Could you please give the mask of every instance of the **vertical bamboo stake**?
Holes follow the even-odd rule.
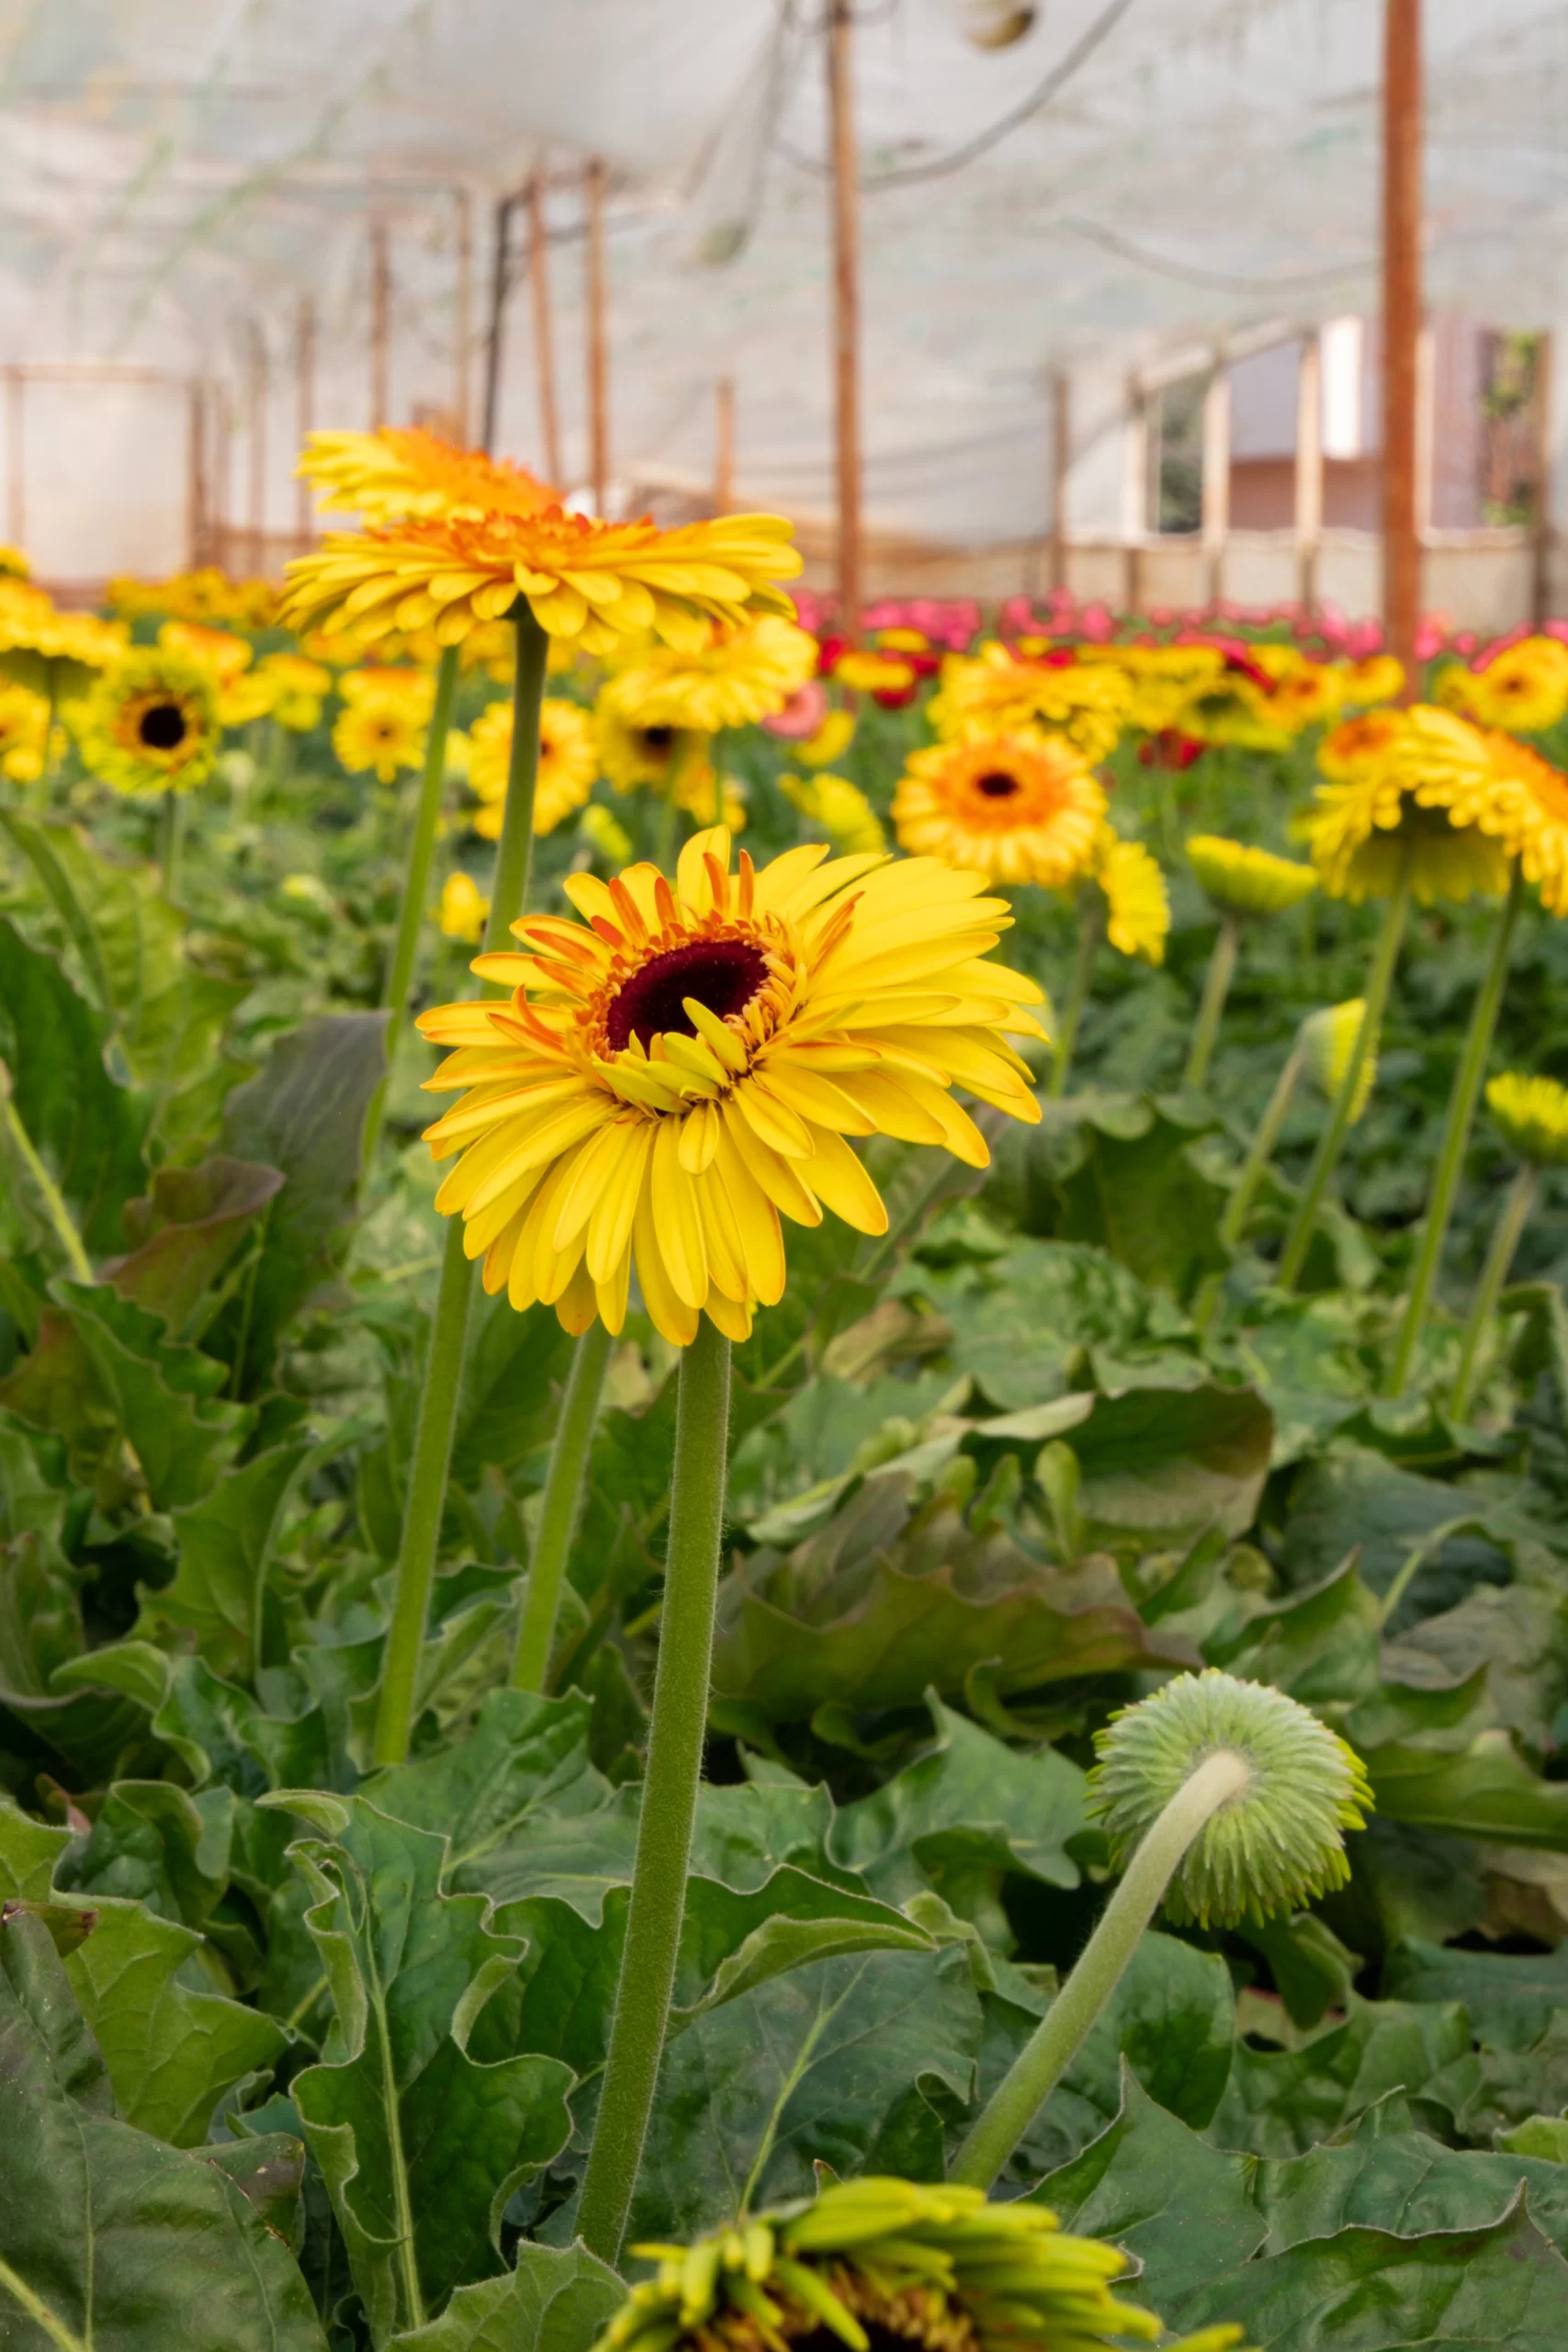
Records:
[[[461,184],[454,192],[456,217],[457,268],[454,324],[454,413],[457,445],[468,447],[470,431],[472,334],[473,215],[471,190]]]
[[[719,379],[716,387],[714,508],[716,515],[731,512],[734,503],[734,379],[727,376]]]
[[[373,431],[389,421],[389,353],[391,290],[389,237],[386,220],[377,217],[370,225],[370,388],[371,426]]]
[[[253,577],[265,571],[266,455],[265,413],[267,392],[267,362],[265,340],[259,323],[252,320],[249,330],[248,425],[247,570]]]
[[[1298,581],[1298,601],[1309,614],[1316,609],[1317,571],[1324,514],[1324,467],[1322,424],[1322,331],[1313,328],[1303,335],[1298,379],[1294,483],[1294,517]]]
[[[1420,601],[1420,557],[1417,495],[1418,351],[1421,328],[1421,224],[1422,193],[1420,0],[1384,0],[1382,245],[1382,603],[1387,645],[1405,665],[1408,695],[1416,694],[1416,649]]]
[[[594,514],[604,514],[609,475],[604,229],[604,205],[606,174],[603,160],[594,156],[586,166],[584,182],[587,228],[588,368],[590,475]]]
[[[863,596],[859,362],[860,317],[857,157],[853,107],[852,0],[829,0],[827,17],[827,72],[832,173],[837,520],[837,579],[840,630],[852,640],[857,635]]]
[[[1048,586],[1055,592],[1066,588],[1067,537],[1066,499],[1071,457],[1070,379],[1066,369],[1057,369],[1052,376],[1051,412],[1051,460]]]
[[[497,426],[505,307],[510,279],[511,220],[518,200],[513,194],[500,198],[494,210],[492,272],[486,344],[485,379],[480,446],[487,453],[493,452]]]
[[[299,449],[303,452],[314,425],[316,341],[316,316],[313,298],[308,293],[300,297],[297,318],[295,353],[296,374],[296,437]],[[296,486],[296,530],[303,547],[314,537],[310,485],[301,476]]]
[[[528,266],[532,307],[541,448],[546,479],[553,487],[562,486],[562,469],[553,350],[553,332],[545,198],[547,180],[542,167],[531,176],[527,188]]]
[[[1203,544],[1206,600],[1214,605],[1222,599],[1224,587],[1224,560],[1230,514],[1231,410],[1229,377],[1223,352],[1217,352],[1204,391],[1201,423],[1201,533]]]
[[[1552,410],[1554,392],[1554,342],[1550,331],[1537,336],[1535,389],[1536,473],[1533,523],[1531,617],[1538,629],[1551,615],[1552,592],[1551,571],[1555,535],[1554,529]]]
[[[6,526],[8,540],[19,548],[25,544],[26,522],[24,443],[24,422],[26,371],[21,364],[12,364],[6,368],[7,469]]]

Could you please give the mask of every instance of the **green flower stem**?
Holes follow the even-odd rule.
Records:
[[[1247,1786],[1251,1770],[1243,1757],[1230,1748],[1211,1753],[1166,1805],[1134,1855],[1085,1950],[1044,2017],[968,2133],[948,2177],[953,2182],[989,2189],[1102,2012],[1189,1849],[1209,1820]]]
[[[404,1761],[412,1731],[416,1684],[434,1579],[452,1453],[473,1271],[464,1249],[463,1220],[455,1216],[447,1225],[420,1408],[394,1589],[393,1609],[372,1747],[377,1765]],[[513,740],[506,796],[483,947],[490,954],[508,944],[511,926],[526,902],[532,852],[534,808],[547,639],[526,604],[521,601],[514,615],[517,635]]]
[[[1206,1081],[1223,1012],[1235,973],[1240,941],[1240,924],[1236,917],[1229,913],[1222,920],[1208,966],[1200,1008],[1195,1023],[1183,1082],[1186,1089],[1201,1090]]]
[[[705,1317],[682,1356],[665,1584],[648,1760],[622,1968],[597,2121],[581,2194],[577,2231],[591,2251],[613,2265],[617,2259],[638,2171],[664,2041],[675,1971],[705,1735],[726,1479],[730,1373],[730,1344]]]
[[[0,1113],[10,1145],[26,1170],[41,1203],[74,1280],[90,1284],[96,1280],[90,1261],[62,1194],[28,1134],[12,1099],[10,1073],[0,1062]]]
[[[169,788],[161,797],[157,832],[157,857],[162,869],[163,896],[173,900],[179,887],[184,810],[182,796]]]
[[[544,1691],[554,1643],[563,1577],[581,1511],[599,1404],[612,1344],[611,1334],[597,1317],[578,1340],[554,1436],[511,1677],[512,1688],[531,1691]]]
[[[1398,1396],[1406,1385],[1427,1317],[1431,1297],[1465,1160],[1506,982],[1512,943],[1522,898],[1522,875],[1516,860],[1507,894],[1493,939],[1491,956],[1476,1000],[1450,1097],[1425,1224],[1412,1274],[1410,1291],[1397,1344],[1382,1388],[1384,1396]]]
[[[1338,1161],[1369,1059],[1376,1053],[1409,907],[1413,849],[1407,847],[1395,889],[1387,903],[1367,984],[1363,1017],[1337,1096],[1313,1160],[1303,1192],[1288,1230],[1276,1281],[1281,1291],[1293,1290],[1304,1263],[1329,1181]]]
[[[1067,996],[1058,1020],[1055,1057],[1048,1090],[1049,1097],[1059,1098],[1065,1093],[1082,1014],[1089,997],[1095,958],[1100,943],[1103,919],[1100,896],[1097,890],[1090,895],[1080,911],[1078,943]]]
[[[1482,1346],[1505,1287],[1520,1237],[1534,1204],[1539,1184],[1539,1170],[1529,1162],[1519,1170],[1500,1213],[1474,1294],[1463,1338],[1460,1360],[1450,1404],[1450,1419],[1461,1422],[1471,1403]]]
[[[1233,1248],[1240,1243],[1253,1202],[1273,1155],[1304,1063],[1304,1048],[1299,1042],[1288,1056],[1258,1128],[1220,1225],[1221,1239]]]
[[[383,1122],[387,1091],[413,981],[421,935],[426,914],[433,854],[444,789],[446,745],[458,666],[458,649],[444,648],[436,671],[434,702],[413,829],[409,849],[398,931],[379,1001],[390,1013],[385,1042],[387,1070],[376,1091],[367,1119],[362,1160],[367,1172],[373,1167]]]

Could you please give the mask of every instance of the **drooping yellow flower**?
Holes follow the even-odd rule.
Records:
[[[1497,789],[1484,736],[1461,718],[1427,705],[1399,713],[1374,713],[1333,730],[1322,749],[1339,767],[1339,776],[1316,787],[1312,805],[1292,828],[1307,846],[1327,892],[1353,902],[1393,896],[1408,864],[1411,890],[1419,904],[1498,894],[1507,888],[1507,855],[1481,825]],[[1343,739],[1349,728],[1361,730],[1364,757],[1348,755]]]
[[[31,784],[42,775],[45,763],[49,724],[48,698],[23,685],[0,683],[0,772],[16,783]]]
[[[294,732],[310,732],[320,723],[324,698],[333,686],[331,669],[299,653],[282,650],[266,655],[256,664],[256,678],[267,687],[269,714],[285,729]]]
[[[469,944],[478,944],[482,937],[491,903],[468,874],[459,869],[450,874],[444,884],[439,910],[439,925],[444,936]]]
[[[1129,677],[1118,664],[1082,662],[1051,653],[1037,660],[1018,657],[1008,646],[994,641],[984,644],[976,656],[950,655],[942,664],[940,690],[930,705],[931,724],[943,738],[957,740],[1038,729],[1062,733],[1091,763],[1107,757],[1115,747],[1134,700]]]
[[[1033,881],[1056,888],[1071,882],[1090,863],[1107,804],[1084,754],[1063,734],[1017,732],[969,737],[911,753],[894,797],[891,814],[897,840],[909,852],[941,856],[955,866],[977,869],[994,879],[1015,883]]]
[[[1340,680],[1340,698],[1343,705],[1352,708],[1368,708],[1376,705],[1394,702],[1404,690],[1405,681],[1404,664],[1392,653],[1381,652],[1354,661],[1343,661],[1334,664]]]
[[[1534,751],[1504,733],[1494,731],[1485,736],[1492,789],[1478,821],[1508,855],[1518,857],[1525,880],[1538,888],[1542,906],[1551,914],[1568,914],[1568,776]]]
[[[82,761],[90,773],[124,794],[193,790],[211,775],[220,741],[216,684],[210,669],[166,648],[136,648],[105,673],[72,714]]]
[[[1259,917],[1283,912],[1298,904],[1317,887],[1317,876],[1312,868],[1220,836],[1201,835],[1189,838],[1185,848],[1195,876],[1205,894],[1224,912],[1241,917]]]
[[[780,791],[809,821],[821,827],[836,850],[843,854],[881,853],[886,848],[882,820],[863,793],[849,780],[826,771],[806,778],[784,774],[778,778]]]
[[[804,629],[774,614],[763,614],[733,627],[713,627],[705,644],[689,651],[655,642],[626,649],[603,692],[604,705],[632,727],[662,726],[713,733],[761,719],[781,709],[816,671],[817,641]]]
[[[550,507],[537,514],[488,512],[476,519],[449,514],[371,527],[363,534],[331,537],[320,550],[291,562],[286,616],[291,625],[349,628],[367,643],[395,628],[409,631],[432,626],[441,645],[459,644],[472,628],[505,616],[522,597],[545,632],[602,656],[652,631],[664,642],[692,650],[705,644],[711,622],[738,626],[751,611],[773,611],[793,619],[793,605],[774,582],[801,570],[787,522],[765,515],[726,515],[664,532],[650,521],[611,523]]]
[[[1557,639],[1540,635],[1524,639],[1498,652],[1479,671],[1455,662],[1443,667],[1436,689],[1438,702],[1462,713],[1483,728],[1538,734],[1556,725],[1568,710],[1568,647]]]
[[[1122,839],[1106,823],[1098,835],[1090,872],[1105,900],[1106,936],[1111,945],[1125,956],[1141,958],[1157,967],[1163,964],[1170,923],[1169,901],[1163,875],[1156,858],[1141,842]]]
[[[425,734],[433,708],[434,684],[428,672],[371,668],[346,673],[338,683],[344,706],[333,727],[332,743],[340,763],[350,775],[371,771],[383,785],[393,783],[399,771],[418,769],[423,756]]]
[[[492,512],[539,514],[558,502],[559,493],[510,461],[493,458],[481,451],[458,447],[423,428],[384,426],[370,432],[341,430],[311,432],[295,471],[313,485],[320,511],[355,511],[375,521],[456,514],[472,518]]]
[[[1321,1010],[1306,1017],[1298,1033],[1307,1072],[1330,1105],[1337,1101],[1359,1039],[1366,1011],[1364,998],[1357,998]],[[1374,1049],[1364,1061],[1349,1113],[1352,1125],[1360,1119],[1375,1084],[1378,1057]]]
[[[1523,1159],[1537,1167],[1568,1166],[1568,1088],[1551,1078],[1506,1072],[1488,1081],[1485,1092],[1489,1111],[1507,1144]]]
[[[209,669],[215,682],[219,721],[225,728],[238,727],[265,715],[272,707],[273,692],[264,676],[251,672],[254,648],[244,639],[231,632],[191,622],[171,619],[160,628],[158,641],[163,646]]]
[[[0,675],[54,699],[56,706],[82,697],[102,673],[118,662],[127,650],[130,633],[121,622],[107,622],[91,614],[58,611],[47,593],[27,580],[0,577]]]
[[[815,1226],[826,1207],[868,1234],[886,1229],[886,1209],[846,1136],[882,1133],[944,1147],[975,1167],[989,1159],[984,1137],[951,1093],[954,1085],[1026,1122],[1040,1117],[1026,1069],[1005,1036],[1039,1035],[1034,984],[987,959],[1010,919],[980,878],[925,859],[889,863],[869,855],[829,861],[823,847],[805,844],[756,871],[744,851],[731,875],[729,836],[720,827],[694,835],[681,853],[675,888],[649,865],[636,865],[610,883],[576,873],[563,886],[584,922],[527,916],[513,927],[524,952],[479,957],[473,969],[513,990],[509,1000],[449,1005],[421,1016],[422,1032],[453,1052],[428,1087],[463,1098],[427,1131],[434,1157],[463,1154],[436,1195],[440,1210],[464,1216],[468,1254],[483,1260],[485,1286],[522,1308],[547,1299],[568,1329],[583,1330],[596,1315],[620,1330],[634,1262],[645,1307],[664,1337],[688,1344],[703,1311],[732,1338],[749,1332],[754,1306],[778,1300],[786,1276],[780,1216]]]
[[[744,831],[749,811],[744,787],[735,775],[718,773],[706,762],[695,762],[676,770],[671,793],[675,804],[703,827],[719,823],[733,836]]]
[[[546,697],[540,710],[540,746],[532,828],[536,835],[547,835],[588,799],[599,772],[592,720],[581,707],[566,698]],[[468,784],[483,804],[474,819],[475,828],[485,839],[499,840],[502,825],[513,729],[513,704],[500,699],[488,705],[472,726]]]

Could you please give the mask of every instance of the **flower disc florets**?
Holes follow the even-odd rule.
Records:
[[[1122,1869],[1171,1799],[1207,1758],[1221,1751],[1234,1751],[1247,1766],[1247,1784],[1207,1822],[1188,1850],[1165,1900],[1171,1919],[1223,1927],[1291,1909],[1347,1882],[1343,1831],[1361,1827],[1372,1797],[1359,1757],[1303,1707],[1279,1690],[1210,1669],[1175,1679],[1145,1700],[1119,1712],[1095,1738],[1098,1760],[1089,1777],[1089,1806],[1106,1829],[1115,1867]]]
[[[635,2287],[594,2350],[598,2352],[784,2352],[791,2345],[819,2352],[896,2352],[905,2345],[934,2352],[1089,2352],[1116,2339],[1159,2337],[1159,2320],[1109,2291],[1130,2267],[1120,2248],[1063,2233],[1052,2212],[1033,2203],[988,2204],[978,2188],[922,2186],[886,2177],[830,2184],[811,2202],[783,2207],[701,2237],[692,2245],[639,2245],[633,2252],[660,2265],[655,2277]],[[1203,2331],[1172,2352],[1225,2352],[1242,2331],[1225,2326]]]
[[[120,792],[134,794],[192,790],[212,775],[220,739],[217,684],[209,670],[186,656],[162,649],[138,648],[99,678],[73,715],[82,757],[88,771]]]

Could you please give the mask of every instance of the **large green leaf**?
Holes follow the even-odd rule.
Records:
[[[576,1691],[556,1699],[503,1689],[484,1698],[469,1732],[460,1744],[372,1775],[362,1792],[381,1811],[412,1826],[441,1834],[448,1839],[447,1878],[459,1890],[490,1891],[487,1860],[502,1849],[527,1845],[542,1819],[567,1821],[606,1806],[613,1792],[588,1760],[589,1706]]]
[[[521,1941],[494,1934],[486,1898],[440,1893],[443,1839],[389,1818],[367,1801],[287,1792],[276,1799],[322,1834],[297,1839],[290,1850],[315,1900],[307,1920],[329,1982],[337,2024],[326,2061],[297,2076],[291,2087],[312,2153],[324,2176],[377,2342],[436,2315],[455,2287],[501,2271],[500,2217],[512,2192],[565,2144],[570,2070],[548,2057],[514,2053],[515,1984]]]
[[[61,1281],[54,1287],[142,1471],[153,1508],[165,1511],[195,1501],[213,1485],[221,1457],[233,1452],[254,1423],[254,1410],[222,1399],[225,1367],[202,1352],[164,1341],[161,1318],[121,1298],[109,1286]]]
[[[1235,2049],[1229,2086],[1212,2120],[1208,2135],[1220,2146],[1280,2157],[1300,2154],[1345,2127],[1395,2090],[1433,2101],[1452,2113],[1462,2113],[1479,2093],[1482,2075],[1473,2054],[1470,2020],[1459,2004],[1369,2003],[1350,1996],[1346,2021],[1294,2051],[1260,2051],[1242,2042]]]
[[[588,2352],[626,2299],[626,2282],[579,2243],[566,2249],[525,2243],[518,2245],[515,2268],[502,2276],[457,2289],[444,2314],[422,2329],[394,2338],[398,2352]]]
[[[1098,1398],[1087,1419],[1066,1437],[1083,1474],[1078,1503],[1085,1521],[1086,1546],[1186,1542],[1211,1526],[1238,1537],[1251,1525],[1269,1470],[1274,1424],[1268,1405],[1251,1389],[1195,1385],[1188,1389],[1145,1388]]]
[[[23,1915],[0,1927],[0,2339],[10,2352],[171,2352],[176,2346],[221,2345],[232,2352],[322,2352],[325,2340],[303,2278],[287,2249],[219,2165],[177,2150],[115,2118],[106,2073],[45,1929]]]
[[[944,1283],[912,1268],[907,1283],[928,1288],[953,1334],[949,1354],[954,1368],[973,1374],[997,1408],[1003,1412],[1044,1403],[1083,1385],[1090,1349],[1101,1344],[1123,1357],[1145,1337],[1151,1302],[1137,1279],[1103,1250],[1079,1243],[1050,1242],[1021,1238],[979,1274],[971,1270]]]
[[[130,1252],[102,1270],[120,1295],[164,1317],[169,1335],[177,1338],[248,1232],[284,1183],[279,1170],[218,1155],[194,1170],[169,1166],[154,1171],[147,1195],[127,1203],[122,1218]]]
[[[240,1467],[226,1470],[205,1498],[174,1514],[180,1549],[179,1566],[173,1583],[143,1594],[138,1631],[151,1638],[164,1629],[176,1629],[193,1638],[204,1659],[218,1675],[254,1674],[263,1662],[265,1575],[278,1522],[294,1481],[311,1449],[304,1440],[271,1448]]]
[[[8,917],[0,917],[0,1058],[10,1069],[15,1110],[65,1197],[90,1251],[111,1251],[120,1244],[120,1212],[126,1200],[142,1189],[141,1138],[145,1125],[145,1106],[110,1077],[104,1057],[110,1024],[79,995],[55,959],[29,946]],[[27,1181],[20,1171],[10,1171],[18,1194],[27,1198]]]
[[[1205,1658],[1245,1679],[1270,1682],[1307,1704],[1372,1699],[1379,1693],[1379,1605],[1348,1560],[1321,1586],[1289,1595],[1253,1612],[1234,1634],[1204,1643]]]
[[[1568,1852],[1568,1783],[1543,1781],[1522,1761],[1506,1731],[1483,1731],[1464,1753],[1451,1755],[1397,1743],[1368,1749],[1364,1758],[1378,1810],[1386,1819],[1501,1844]]]
[[[1417,1571],[1411,1596],[1425,1614],[1455,1604],[1479,1579],[1503,1584],[1509,1575],[1508,1556],[1499,1544],[1470,1532],[1432,1543],[1437,1530],[1473,1516],[1473,1506],[1463,1491],[1391,1463],[1383,1453],[1340,1442],[1326,1456],[1303,1465],[1292,1486],[1280,1562],[1287,1583],[1297,1588],[1316,1585],[1356,1552],[1361,1578],[1381,1600],[1416,1546],[1433,1545]]]
[[[1187,1296],[1207,1272],[1223,1270],[1229,1256],[1217,1232],[1225,1193],[1199,1166],[1191,1148],[1213,1124],[1212,1112],[1196,1108],[1192,1098],[1157,1102],[1147,1095],[1091,1094],[1045,1105],[1042,1125],[1010,1138],[995,1189],[1012,1204],[1025,1231],[1101,1245],[1142,1281]]]
[[[1416,2002],[1462,2002],[1480,2038],[1519,2051],[1539,2041],[1557,2010],[1568,2011],[1568,1948],[1526,1956],[1446,1949],[1411,1940],[1395,1949],[1385,1964],[1382,1990],[1387,1997]]]

